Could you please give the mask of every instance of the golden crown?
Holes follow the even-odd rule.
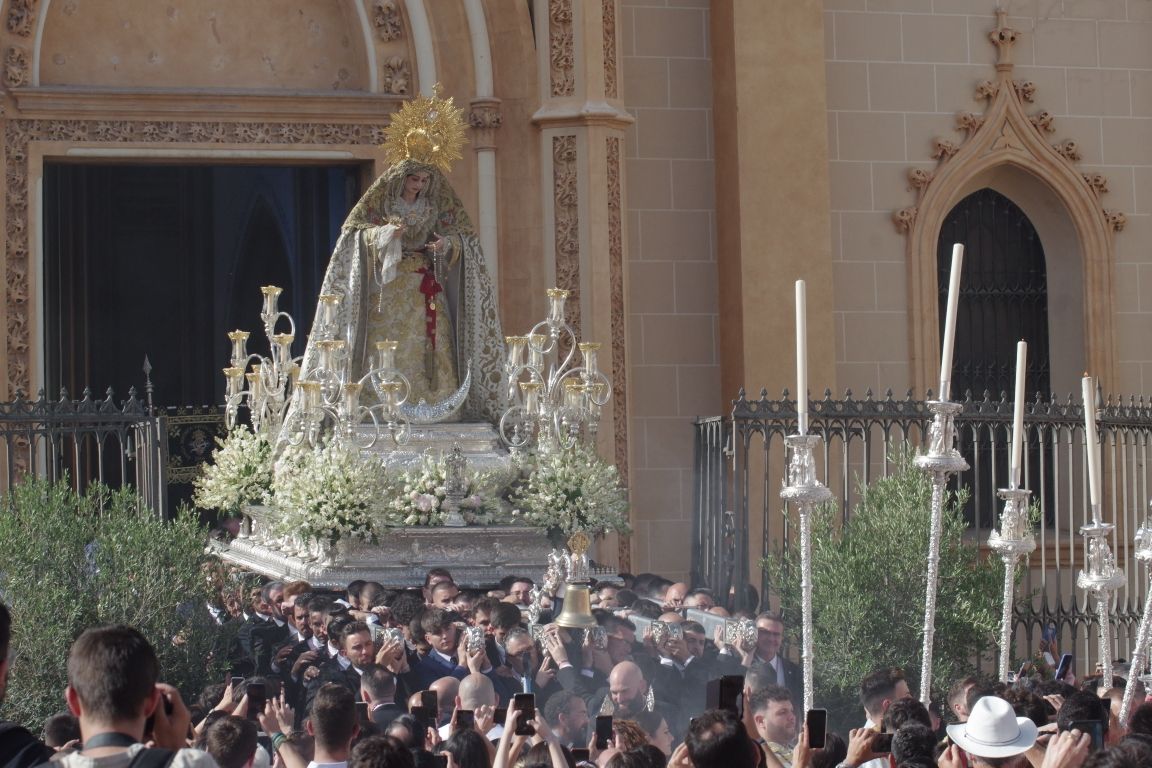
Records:
[[[391,165],[410,160],[435,167],[445,174],[449,171],[453,162],[462,157],[460,149],[467,140],[465,136],[465,124],[461,109],[455,107],[452,98],[440,98],[441,85],[437,83],[433,88],[433,95],[406,101],[394,115],[385,133],[384,147],[387,162]]]

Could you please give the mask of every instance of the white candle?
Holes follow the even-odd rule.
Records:
[[[949,401],[952,368],[953,352],[956,328],[956,318],[959,295],[960,276],[964,250],[963,244],[955,243],[953,249],[953,254],[949,285],[948,300],[941,357],[939,401]]]
[[[805,435],[808,431],[808,398],[806,332],[806,297],[804,280],[796,280],[795,287],[796,344],[797,390],[796,394],[798,414],[798,434]]]
[[[1015,390],[1014,413],[1012,440],[1012,448],[1010,468],[1011,488],[1020,488],[1022,447],[1024,428],[1023,423],[1025,392],[1025,374],[1027,355],[1027,343],[1021,339],[1017,346],[1016,382]]]
[[[1085,437],[1089,482],[1090,502],[1093,508],[1094,518],[1100,501],[1099,487],[1100,475],[1100,459],[1095,416],[1095,387],[1092,377],[1084,376],[1082,380],[1082,394],[1084,403]]]

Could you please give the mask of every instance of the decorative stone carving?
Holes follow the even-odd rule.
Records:
[[[1103,212],[1105,219],[1114,232],[1122,232],[1126,225],[1127,221],[1126,215],[1122,212],[1108,209],[1104,209]]]
[[[549,0],[549,51],[551,95],[555,97],[572,96],[575,91],[574,69],[575,63],[572,0]]]
[[[373,7],[373,23],[377,30],[379,36],[383,41],[388,42],[400,39],[403,31],[398,0],[376,0]]]
[[[484,149],[491,149],[495,147],[495,133],[502,125],[501,103],[499,99],[473,99],[470,104],[470,110],[468,116],[469,125],[474,131],[473,147],[477,150]]]
[[[1047,111],[1042,111],[1029,117],[1030,121],[1041,133],[1052,133],[1055,129],[1053,124],[1054,120],[1053,116]]]
[[[977,86],[975,92],[975,96],[977,100],[990,100],[998,93],[999,85],[996,81],[990,80],[983,80]]]
[[[934,176],[932,172],[928,170],[920,168],[913,168],[908,170],[908,179],[911,186],[915,189],[922,189],[930,183]]]
[[[1013,126],[1009,123],[1006,123],[1001,126],[999,137],[992,144],[990,150],[994,151],[1007,149],[1018,151],[1024,151],[1023,145]]]
[[[5,60],[5,80],[8,88],[17,88],[27,86],[30,82],[29,64],[27,50],[20,46],[12,46],[7,49]]]
[[[556,286],[570,292],[565,307],[566,319],[573,328],[580,330],[580,267],[577,151],[575,134],[552,137]]]
[[[1098,197],[1108,192],[1108,182],[1107,177],[1100,173],[1090,173],[1081,175],[1088,185]]]
[[[960,147],[954,142],[941,138],[936,138],[933,143],[933,150],[931,157],[936,160],[945,161],[955,155]]]
[[[9,32],[22,37],[30,37],[34,29],[37,16],[39,0],[9,0],[9,10],[7,20],[7,28]]]
[[[393,95],[408,95],[410,87],[411,77],[408,61],[399,55],[391,57],[385,61],[382,88],[384,92]]]
[[[1072,140],[1066,140],[1053,145],[1054,150],[1063,157],[1072,162],[1077,162],[1081,160],[1081,155],[1076,142]]]
[[[608,193],[608,219],[610,290],[612,308],[610,321],[611,345],[612,387],[617,394],[613,401],[613,427],[616,438],[614,449],[614,461],[623,483],[627,487],[629,468],[627,435],[628,431],[627,392],[626,342],[622,222],[622,199],[620,173],[621,157],[621,138],[609,135],[606,139]],[[630,540],[622,536],[619,540],[618,555],[621,572],[630,571]]]
[[[904,234],[910,231],[915,221],[918,211],[915,206],[910,206],[898,210],[893,213],[893,220],[897,230]]]
[[[27,206],[29,197],[27,159],[29,142],[42,140],[76,142],[173,144],[178,143],[231,143],[270,144],[284,142],[286,136],[297,137],[296,143],[374,145],[380,144],[383,127],[374,125],[228,122],[224,123],[132,121],[46,120],[10,119],[4,125],[5,158],[6,263],[4,283],[6,296],[7,393],[33,391],[30,380],[29,273],[28,213]]]
[[[983,125],[984,117],[970,112],[959,112],[956,117],[956,128],[970,135],[976,131]]]
[[[609,98],[618,98],[618,92],[616,21],[616,0],[602,0],[603,57],[603,63],[605,83],[605,95]]]
[[[997,70],[1012,70],[1012,53],[1013,47],[1019,36],[1018,31],[1007,26],[1007,11],[997,7],[996,13],[997,21],[997,27],[989,33],[989,39],[997,49],[998,53]]]
[[[1013,86],[1020,99],[1025,102],[1033,103],[1036,91],[1036,87],[1035,83],[1029,80],[1013,81]]]

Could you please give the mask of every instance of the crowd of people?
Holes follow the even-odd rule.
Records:
[[[875,670],[861,679],[862,725],[842,736],[826,728],[826,718],[803,713],[800,668],[780,654],[786,625],[772,612],[742,617],[756,630],[734,637],[721,622],[707,632],[700,612],[728,617],[711,592],[646,574],[593,588],[595,630],[567,629],[542,616],[529,624],[527,607],[541,596],[530,578],[510,575],[493,590],[460,589],[447,570],[433,569],[419,588],[392,590],[371,582],[354,582],[338,594],[301,583],[270,581],[241,595],[223,594],[211,613],[231,631],[230,677],[185,702],[175,688],[164,684],[154,649],[138,631],[121,625],[91,628],[75,641],[68,658],[67,711],[49,718],[40,737],[15,724],[0,721],[0,768],[23,768],[50,762],[69,768],[415,768],[419,766],[562,768],[591,765],[607,768],[1024,768],[1114,768],[1152,765],[1152,706],[1140,685],[1128,722],[1119,719],[1125,681],[1024,676],[1010,686],[969,677],[952,685],[943,711],[920,703],[899,668]],[[0,604],[0,701],[7,683],[11,618]]]

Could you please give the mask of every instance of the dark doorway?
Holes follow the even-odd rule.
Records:
[[[74,164],[59,162],[45,164],[44,199],[45,383],[53,395],[63,386],[75,397],[88,386],[99,399],[110,386],[119,402],[145,380],[141,370],[146,354],[151,364],[155,406],[171,410],[170,433],[184,428],[189,435],[170,434],[170,471],[174,501],[187,497],[196,457],[181,456],[183,441],[205,446],[204,434],[212,434],[210,406],[222,403],[224,387],[221,371],[229,359],[228,331],[238,327],[252,332],[250,351],[269,353],[259,318],[262,285],[275,284],[285,288],[279,305],[297,321],[297,354],[302,352],[323,275],[341,224],[360,193],[360,169],[356,166],[240,166]]]
[[[1027,400],[1050,393],[1047,274],[1044,250],[1036,230],[1023,211],[1008,198],[987,187],[967,196],[947,215],[938,240],[938,279],[941,335],[945,317],[952,245],[963,242],[965,251],[958,309],[951,399],[966,399],[999,401],[1003,395],[1009,402],[1014,396],[1017,341],[1022,339],[1029,344],[1024,393]],[[1007,485],[1009,422],[991,434],[977,435],[968,430],[960,430],[960,451],[973,467],[958,483],[973,490],[966,511],[970,523],[979,528],[993,528],[999,512],[995,489]],[[1024,466],[1039,469],[1039,441],[1026,435]]]
[[[141,367],[145,354],[151,359],[157,406],[218,404],[224,393],[220,370],[228,361],[227,331],[237,327],[252,331],[252,350],[267,352],[259,325],[260,285],[276,284],[285,288],[280,305],[296,317],[301,348],[322,277],[341,223],[359,193],[357,167],[94,165],[51,163],[45,165],[45,244],[46,382],[50,392],[64,386],[74,393],[86,386],[113,387],[120,397],[142,382]]]

